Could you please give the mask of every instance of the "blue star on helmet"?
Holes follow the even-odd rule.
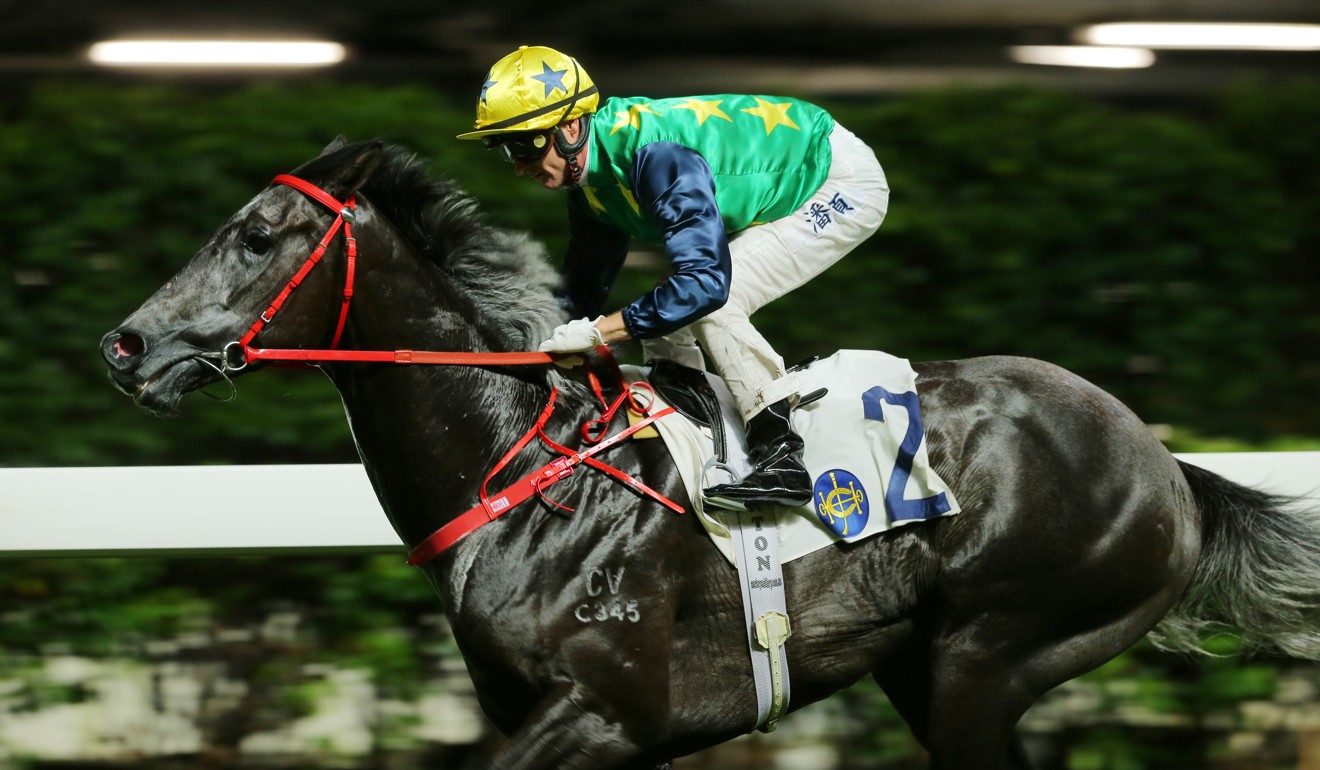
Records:
[[[547,63],[543,62],[543,72],[538,75],[531,75],[530,77],[543,83],[545,88],[544,96],[549,97],[552,92],[556,89],[567,92],[567,90],[563,84],[563,78],[568,69],[560,70],[552,70]]]
[[[488,74],[488,79],[483,83],[479,101],[485,104],[488,90],[499,81],[493,79],[492,80]]]

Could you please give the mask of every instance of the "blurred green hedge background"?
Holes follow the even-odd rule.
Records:
[[[1195,110],[1136,109],[1032,88],[940,89],[866,102],[820,102],[874,148],[892,183],[891,213],[877,235],[809,285],[761,311],[756,323],[790,362],[841,348],[879,348],[917,361],[1005,353],[1039,357],[1070,368],[1119,396],[1176,449],[1314,449],[1320,441],[1320,259],[1320,80],[1279,85],[1237,84]],[[356,458],[337,396],[324,377],[272,370],[238,382],[240,397],[230,404],[190,396],[179,419],[150,420],[106,382],[96,342],[182,265],[218,225],[277,174],[292,169],[340,133],[353,140],[377,137],[411,147],[480,200],[492,221],[536,234],[557,255],[565,243],[562,198],[514,175],[495,155],[452,138],[470,124],[469,107],[427,88],[303,84],[184,90],[164,85],[111,87],[51,81],[0,109],[0,466],[38,466],[354,462]],[[317,664],[365,670],[378,695],[415,703],[457,659],[428,587],[391,556],[277,559],[0,561],[0,683],[0,728],[6,715],[88,700],[87,689],[51,683],[42,666],[54,655],[161,661],[208,660],[248,684],[244,695],[214,715],[199,762],[212,767],[255,766],[238,749],[245,735],[305,712]],[[1121,705],[1172,718],[1147,729],[1098,717],[1062,727],[1037,741],[1039,755],[1056,768],[1295,767],[1307,743],[1295,729],[1268,734],[1254,764],[1232,748],[1243,701],[1277,696],[1281,678],[1308,676],[1282,662],[1232,657],[1188,663],[1142,646],[1077,685],[1104,701],[1095,713],[1115,714]],[[875,688],[861,685],[837,700],[847,718],[830,722],[847,767],[918,767],[922,756]],[[336,760],[341,766],[390,767],[402,757],[458,767],[496,740],[487,733],[458,749],[414,738],[383,717],[370,754]],[[655,280],[662,267],[626,270],[612,299],[620,305]],[[288,633],[265,633],[273,618],[296,617]],[[696,758],[687,767],[721,767],[744,760]]]

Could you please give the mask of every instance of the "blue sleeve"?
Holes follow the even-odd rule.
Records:
[[[713,175],[705,159],[694,150],[674,143],[652,143],[638,150],[630,177],[635,199],[642,210],[650,213],[663,232],[664,244],[673,272],[667,281],[623,308],[623,320],[632,336],[643,339],[662,336],[696,321],[721,307],[727,302],[732,273],[727,237],[716,201]]]
[[[573,192],[568,197],[569,243],[562,270],[564,285],[558,298],[571,318],[594,317],[600,313],[627,254],[630,238],[628,234],[594,218],[587,211],[580,192]]]

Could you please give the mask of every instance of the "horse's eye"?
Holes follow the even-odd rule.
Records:
[[[255,231],[245,235],[243,239],[243,247],[254,256],[263,256],[269,252],[274,242],[266,234]]]

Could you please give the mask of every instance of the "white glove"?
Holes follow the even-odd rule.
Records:
[[[538,348],[538,352],[571,353],[590,350],[599,345],[603,345],[604,341],[600,331],[594,324],[602,317],[592,320],[584,317],[559,326],[553,332],[550,338],[541,343]]]

